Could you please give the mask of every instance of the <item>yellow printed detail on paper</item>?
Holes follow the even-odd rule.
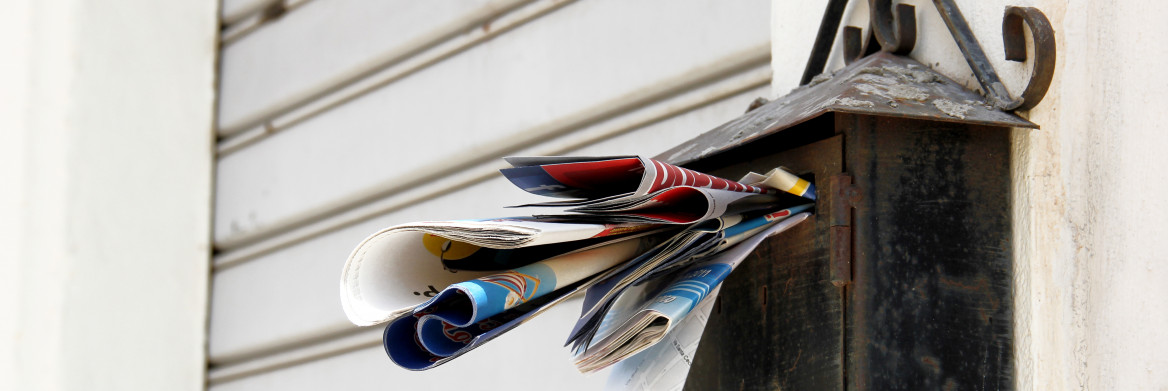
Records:
[[[810,182],[802,179],[798,179],[793,187],[789,190],[787,192],[798,195],[803,195],[809,187]]]
[[[477,252],[481,247],[463,242],[456,241],[430,234],[423,235],[423,246],[432,254],[439,257],[444,260],[457,260],[465,258]]]
[[[766,174],[765,179],[759,184],[793,194],[802,196],[810,186],[809,182],[780,168],[775,168]]]

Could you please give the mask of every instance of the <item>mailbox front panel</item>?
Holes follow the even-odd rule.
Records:
[[[843,390],[843,290],[831,284],[828,231],[831,218],[827,206],[834,196],[820,188],[815,216],[790,230],[767,240],[723,283],[720,295],[694,359],[686,385],[688,390]],[[764,170],[781,165],[804,177],[827,178],[842,172],[843,136],[837,136],[786,151],[743,161],[716,171],[720,175],[739,176],[750,170]]]
[[[847,288],[848,352],[848,390],[916,390],[1013,389],[1012,338],[1012,255],[1010,213],[1010,128],[843,114],[836,116],[837,127],[847,136],[846,160],[861,198],[854,204],[854,282]]]
[[[692,365],[686,389],[840,390],[1013,389],[1012,336],[1012,257],[1010,215],[1010,128],[857,114],[835,113],[791,130],[805,134],[820,134],[826,124],[837,135],[778,153],[764,154],[768,139],[721,157],[718,173],[731,177],[780,165],[814,179],[819,189],[815,217],[796,228],[767,240],[725,283]]]

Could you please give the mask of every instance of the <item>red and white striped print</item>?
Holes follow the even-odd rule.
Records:
[[[714,176],[690,170],[651,159],[642,159],[649,162],[656,168],[652,186],[648,190],[648,194],[663,189],[678,186],[687,186],[763,194],[771,193],[775,191],[754,186],[746,185]]]

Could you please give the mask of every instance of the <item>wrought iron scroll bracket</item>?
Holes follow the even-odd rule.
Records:
[[[1031,7],[1013,7],[1007,7],[1003,21],[1003,37],[1006,60],[1018,62],[1024,62],[1027,58],[1026,42],[1023,27],[1029,26],[1034,44],[1034,60],[1030,78],[1021,96],[1022,102],[1018,109],[1023,110],[1030,109],[1039,103],[1045,95],[1052,80],[1056,62],[1056,44],[1053,28],[1045,15],[1038,9]]]
[[[836,32],[841,22],[843,13],[849,0],[829,0],[815,40],[813,44],[813,49],[811,55],[808,60],[800,85],[804,85],[809,83],[813,77],[823,72],[825,66],[832,47]]]
[[[933,0],[934,4],[978,81],[989,103],[1001,110],[1025,110],[1033,107],[1044,98],[1052,79],[1056,60],[1056,47],[1053,29],[1049,21],[1040,10],[1030,7],[1007,7],[1003,19],[1003,37],[1006,60],[1022,62],[1027,59],[1024,28],[1030,29],[1034,45],[1034,64],[1026,87],[1018,99],[1009,93],[953,0]],[[893,14],[893,0],[869,0],[871,35],[884,51],[904,55],[910,53],[914,47],[917,33],[914,6],[897,3]],[[807,84],[813,76],[822,73],[845,8],[847,0],[830,0],[801,84]],[[864,41],[860,28],[846,26],[843,33],[843,54],[846,64],[864,56]]]
[[[849,65],[853,62],[865,56],[863,32],[861,28],[853,26],[846,26],[843,31],[842,35],[843,41],[843,57],[845,64]]]
[[[982,88],[983,92],[993,106],[1003,110],[1013,110],[1021,106],[1023,100],[1013,98],[1008,91],[986,56],[967,22],[953,0],[932,0],[944,21]]]
[[[876,39],[883,50],[894,54],[905,55],[910,54],[915,45],[917,32],[914,6],[905,4],[896,4],[896,13],[893,17],[893,0],[869,0],[870,18],[870,25]]]

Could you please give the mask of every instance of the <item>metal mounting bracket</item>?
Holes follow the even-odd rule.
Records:
[[[1056,44],[1052,26],[1044,14],[1036,8],[1011,6],[1006,8],[1003,18],[1003,37],[1006,60],[1021,62],[1027,60],[1024,28],[1029,28],[1034,44],[1034,63],[1026,88],[1017,98],[1010,94],[998,75],[954,0],[932,0],[978,81],[988,102],[996,108],[1006,111],[1030,109],[1042,100],[1052,80],[1056,59]],[[904,55],[910,54],[914,48],[917,34],[915,8],[906,4],[893,4],[894,0],[869,0],[871,34],[866,45],[872,45],[873,38],[883,51]],[[823,72],[848,0],[830,0],[826,10],[800,84],[808,84],[813,77]],[[850,63],[863,56],[865,43],[859,27],[847,26],[843,32],[843,53],[845,62]]]

